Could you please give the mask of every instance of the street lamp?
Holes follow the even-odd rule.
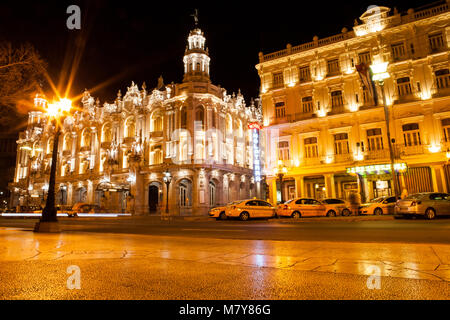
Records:
[[[284,164],[282,160],[278,160],[277,167],[274,169],[274,173],[278,176],[280,183],[281,202],[282,203],[284,203],[283,190],[283,177],[286,173],[287,174],[288,169],[287,168]]]
[[[386,98],[384,88],[384,80],[390,77],[389,73],[387,72],[388,62],[379,62],[371,65],[370,67],[372,71],[372,77],[373,81],[377,83],[379,86],[382,94],[384,109],[386,125],[387,130],[387,134],[389,149],[391,165],[391,170],[393,178],[394,190],[394,194],[397,199],[398,195],[399,195],[398,190],[398,185],[397,176],[394,169],[394,154],[393,149],[390,132],[389,117],[389,110],[386,102]]]
[[[172,177],[168,169],[164,172],[164,175],[163,180],[166,185],[167,194],[166,195],[166,206],[165,213],[168,214],[169,212],[169,186],[172,180]]]
[[[59,137],[61,133],[61,128],[59,123],[59,119],[70,111],[72,102],[68,99],[63,99],[52,104],[48,104],[46,112],[51,119],[54,120],[56,128],[54,139],[52,154],[52,159],[46,204],[43,210],[40,220],[36,225],[34,231],[39,232],[59,232],[59,228],[57,225],[57,210],[55,206],[55,184],[56,176],[57,156],[59,140]]]

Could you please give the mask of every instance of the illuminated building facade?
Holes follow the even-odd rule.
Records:
[[[311,42],[295,46],[287,45],[286,49],[268,54],[260,53],[257,68],[261,81],[261,99],[264,124],[264,136],[267,157],[264,169],[270,184],[270,197],[273,202],[281,199],[280,186],[273,172],[279,159],[289,168],[281,188],[285,199],[300,196],[320,198],[333,197],[348,199],[351,193],[360,193],[363,200],[393,194],[393,186],[383,101],[380,88],[367,80],[361,70],[375,63],[388,62],[389,78],[385,80],[384,89],[390,118],[390,129],[399,188],[402,194],[426,191],[450,191],[450,173],[448,163],[450,156],[450,67],[449,63],[450,21],[449,3],[444,2],[416,10],[410,9],[404,14],[386,7],[370,7],[355,23],[352,31],[342,28],[342,33],[320,40],[316,35]]]
[[[206,214],[209,208],[236,200],[254,197],[260,190],[253,176],[253,131],[247,128],[249,123],[259,123],[262,119],[260,109],[253,101],[247,106],[241,93],[229,95],[225,89],[210,83],[210,60],[203,33],[198,27],[190,32],[184,58],[184,77],[182,83],[165,85],[160,77],[157,88],[148,92],[144,84],[140,90],[133,82],[123,97],[120,92],[114,102],[101,104],[86,91],[81,100],[81,107],[64,121],[59,143],[57,181],[57,204],[70,205],[78,202],[95,203],[112,212],[129,211],[136,214],[158,213],[164,210],[168,196],[170,214]],[[45,113],[37,109],[30,112],[27,129],[21,133],[18,142],[18,153],[14,183],[10,185],[15,203],[25,205],[31,201],[41,203],[48,185],[54,128],[48,127]],[[168,195],[163,179],[168,171],[172,177]],[[47,102],[38,96],[35,103],[40,108]]]

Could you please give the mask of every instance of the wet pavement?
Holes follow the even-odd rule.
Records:
[[[0,227],[0,298],[5,299],[267,299],[448,299],[450,295],[450,244],[422,244],[378,242],[302,241],[250,240],[154,235],[80,232],[72,231],[59,234],[38,234],[22,228]],[[72,265],[79,266],[81,273],[81,290],[69,290],[66,283],[69,276],[66,268]],[[367,285],[368,278],[380,275],[380,289],[369,289]]]

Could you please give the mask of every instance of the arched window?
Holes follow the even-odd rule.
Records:
[[[47,154],[51,154],[53,150],[53,146],[54,138],[52,137],[51,136],[48,140],[47,144],[47,148],[46,152]]]
[[[198,106],[200,107],[197,107],[195,115],[195,128],[198,130],[203,130],[204,128],[204,107],[202,106]]]
[[[180,111],[180,117],[181,127],[182,129],[186,129],[187,127],[187,116],[186,107],[182,107]]]
[[[159,164],[163,163],[163,157],[161,147],[162,146],[159,145],[152,147],[152,165]]]
[[[216,112],[214,108],[212,111],[211,119],[212,119],[211,123],[211,127],[214,128],[216,128]]]
[[[91,143],[91,134],[90,130],[86,128],[86,129],[83,130],[81,140],[81,147],[90,147]]]
[[[230,114],[228,114],[226,120],[226,129],[227,133],[232,133],[233,127],[233,123],[232,118]]]
[[[163,130],[163,119],[161,115],[159,114],[154,114],[152,118],[153,124],[153,132],[158,132]]]
[[[112,140],[112,130],[111,125],[110,123],[106,123],[103,127],[102,132],[102,142],[111,142]]]
[[[72,140],[71,135],[70,133],[66,133],[64,137],[63,144],[63,151],[66,151],[71,149],[72,145]]]
[[[135,127],[135,122],[133,117],[129,117],[131,118],[128,118],[125,124],[125,137],[134,137],[135,135],[136,128]]]

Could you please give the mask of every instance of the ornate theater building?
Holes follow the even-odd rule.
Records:
[[[450,81],[449,49],[450,45],[450,20],[449,3],[442,2],[402,13],[386,7],[371,7],[354,23],[353,30],[342,28],[342,33],[321,39],[314,35],[313,41],[295,46],[288,44],[284,50],[267,54],[260,53],[257,68],[261,82],[261,97],[267,158],[264,169],[270,184],[270,197],[273,202],[281,200],[281,191],[285,200],[298,196],[321,198],[332,197],[347,199],[351,193],[361,193],[363,200],[393,194],[393,179],[382,88],[374,82],[368,70],[371,65],[387,64],[388,77],[384,82],[384,86],[395,171],[399,194],[432,191],[450,191],[450,173],[448,162],[450,155]],[[276,173],[279,166],[284,166],[285,174],[281,182]]]
[[[261,155],[253,147],[257,129],[248,129],[262,120],[260,109],[253,101],[247,106],[241,93],[229,95],[225,89],[210,83],[210,59],[203,32],[197,28],[190,32],[184,58],[184,77],[182,83],[165,85],[160,77],[157,88],[148,92],[144,84],[140,90],[133,82],[123,97],[119,91],[115,102],[101,104],[86,91],[77,110],[63,120],[59,143],[56,188],[57,204],[70,205],[80,202],[100,205],[110,212],[131,212],[135,214],[148,214],[165,212],[167,196],[171,215],[207,214],[208,208],[240,199],[251,198],[261,192],[258,170],[254,176],[254,164],[261,165],[254,155]],[[47,193],[55,128],[48,125],[47,116],[40,108],[30,112],[27,129],[19,135],[14,183],[10,184],[13,205],[41,204]],[[36,107],[45,107],[47,101],[38,95],[35,100]],[[168,194],[164,178],[170,177]]]

